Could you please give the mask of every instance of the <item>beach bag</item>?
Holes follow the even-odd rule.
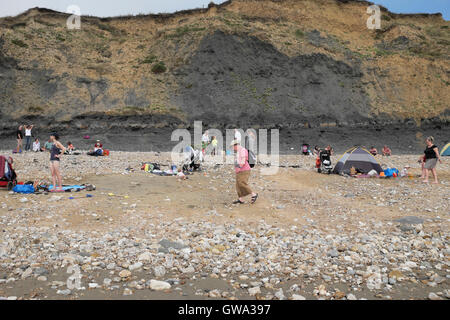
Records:
[[[23,184],[25,185],[17,185],[13,188],[13,192],[23,194],[31,194],[35,192],[33,185],[27,184]]]
[[[257,162],[257,158],[255,154],[250,150],[248,152],[248,162],[250,167],[253,168],[254,168]]]
[[[396,177],[398,175],[399,171],[395,168],[388,168],[384,170],[384,173],[386,177],[391,177],[395,176]]]

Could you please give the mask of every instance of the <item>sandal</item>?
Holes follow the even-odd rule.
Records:
[[[238,199],[239,200],[234,201],[233,204],[244,204],[244,202],[242,202],[242,201]]]
[[[256,196],[252,196],[251,201],[251,202],[253,205],[256,201],[258,197],[258,194],[254,195]]]

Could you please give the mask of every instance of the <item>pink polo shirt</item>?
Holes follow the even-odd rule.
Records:
[[[237,151],[236,160],[240,167],[239,168],[236,164],[235,167],[235,172],[238,173],[244,171],[246,171],[251,170],[250,166],[248,162],[248,152],[244,147],[240,146],[239,146]]]

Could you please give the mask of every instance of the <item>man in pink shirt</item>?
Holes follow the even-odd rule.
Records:
[[[234,201],[233,204],[244,204],[243,197],[251,194],[251,204],[255,203],[259,195],[253,192],[248,184],[249,179],[251,170],[250,166],[248,162],[248,152],[245,148],[241,146],[239,140],[234,140],[231,144],[236,154],[235,166],[236,178],[236,188],[238,195],[238,200]]]

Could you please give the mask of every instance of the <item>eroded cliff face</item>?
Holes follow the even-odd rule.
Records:
[[[449,23],[439,15],[397,15],[382,9],[382,30],[372,31],[366,28],[368,3],[355,1],[319,0],[263,1],[231,1],[218,6],[166,15],[107,18],[82,17],[81,30],[69,30],[65,27],[68,15],[44,9],[32,9],[19,16],[0,19],[0,131],[4,134],[11,134],[19,122],[34,122],[44,130],[67,131],[149,132],[191,126],[194,120],[201,120],[207,126],[222,128],[237,126],[294,129],[315,128],[344,128],[366,127],[376,130],[388,126],[392,127],[446,129],[449,121]]]

